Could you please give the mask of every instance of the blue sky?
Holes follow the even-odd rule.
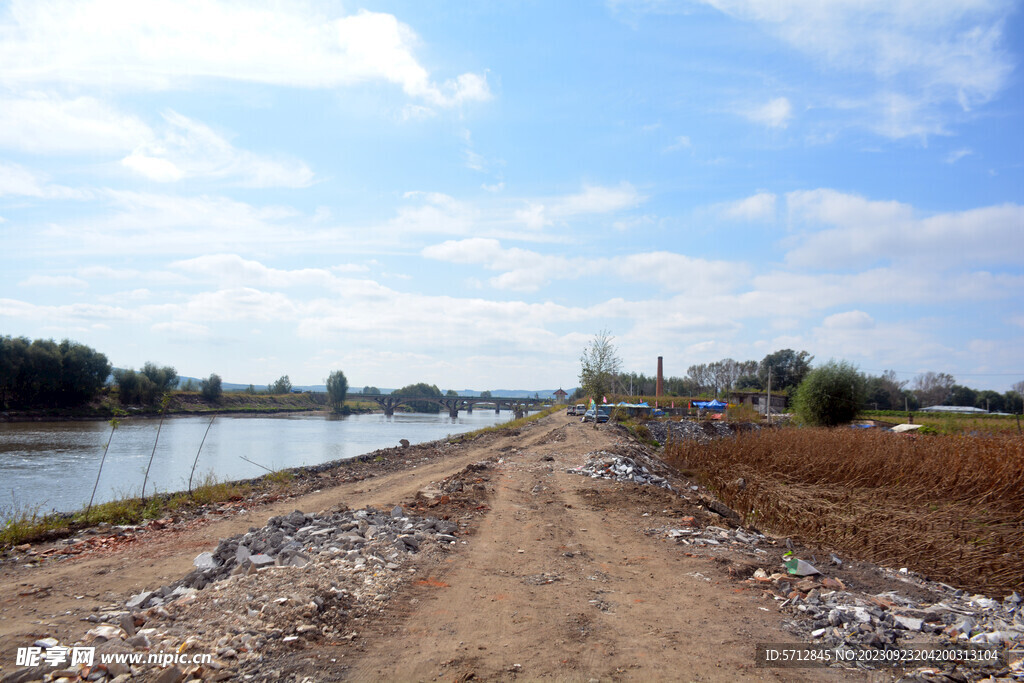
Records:
[[[683,375],[689,365],[723,358],[758,359],[779,348],[807,349],[819,360],[846,359],[875,374],[894,368],[906,380],[923,371],[949,372],[971,387],[1004,390],[1024,376],[1024,95],[1020,65],[1024,15],[1009,1],[754,0],[455,3],[428,2],[304,3],[192,1],[30,0],[0,3],[0,333],[75,339],[103,351],[117,367],[170,363],[183,375],[221,374],[225,381],[267,383],[287,373],[295,384],[319,384],[332,369],[343,369],[353,385],[398,386],[422,380],[446,388],[549,388],[576,385],[580,353],[597,331],[610,330],[626,369],[653,374],[659,354],[669,375]]]

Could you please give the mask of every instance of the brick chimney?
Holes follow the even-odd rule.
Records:
[[[663,379],[663,358],[659,355],[657,363],[656,395],[659,397],[664,394]]]

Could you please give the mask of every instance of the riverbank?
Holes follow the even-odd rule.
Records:
[[[208,401],[197,392],[174,391],[171,395],[165,411],[159,405],[145,406],[131,405],[123,406],[110,394],[102,395],[90,405],[73,408],[59,408],[0,412],[0,421],[19,422],[77,420],[106,420],[117,417],[158,417],[162,414],[177,415],[276,414],[290,412],[321,412],[329,410],[326,395],[311,393],[273,395],[263,394],[225,393],[217,401]],[[350,407],[350,412],[373,412],[366,405],[355,405]]]
[[[131,677],[216,680],[677,680],[681,671],[694,680],[765,681],[890,680],[905,672],[871,673],[859,668],[767,668],[755,658],[755,643],[817,642],[824,636],[854,643],[884,642],[904,648],[952,641],[966,614],[979,627],[993,628],[1016,608],[919,579],[911,573],[884,570],[851,557],[831,558],[825,551],[739,527],[734,514],[699,484],[672,470],[619,424],[585,425],[561,413],[465,440],[381,450],[361,461],[310,473],[314,488],[251,506],[235,501],[212,506],[200,518],[160,520],[131,530],[114,528],[20,551],[0,562],[0,676],[15,669],[15,650],[37,641],[98,648],[96,653],[208,653],[211,663],[134,664],[118,669],[73,669],[67,679]],[[783,566],[790,549],[826,576],[792,577]],[[961,668],[968,681],[999,672]],[[29,681],[55,669],[24,673]]]
[[[430,423],[434,434],[443,438],[423,438],[424,432],[411,429],[424,426],[415,422],[405,423],[406,430],[399,426],[403,418],[388,424],[403,430],[393,434],[393,440],[374,439],[350,450],[352,455],[306,465],[289,466],[271,455],[255,456],[237,436],[229,441],[231,449],[241,449],[250,458],[242,458],[268,472],[260,476],[239,478],[199,467],[190,473],[186,467],[176,488],[185,489],[186,480],[190,490],[169,490],[152,480],[146,498],[130,495],[121,487],[114,499],[99,497],[91,508],[66,507],[43,513],[39,506],[0,507],[0,549],[27,543],[65,538],[94,524],[136,525],[148,520],[171,517],[185,519],[205,514],[208,505],[228,501],[248,501],[273,496],[301,494],[323,483],[324,473],[343,468],[346,472],[372,459],[375,472],[388,471],[393,465],[377,447],[400,442],[424,443],[438,447],[446,443],[476,438],[482,434],[520,427],[561,409],[554,407],[547,411],[467,432],[447,431],[468,426]],[[278,449],[292,446],[292,441],[299,445],[332,440],[330,433],[337,435],[345,432],[294,432],[297,425],[314,423],[342,425],[374,418],[363,416],[323,422],[291,419],[277,427],[271,427],[274,435],[288,434],[287,444],[278,443]],[[261,425],[271,424],[265,420],[247,418],[243,423],[245,432],[270,436]],[[125,486],[126,462],[113,460],[107,462],[107,471],[121,471],[118,480]],[[163,424],[165,442],[176,442],[173,430],[179,423],[169,420]],[[202,440],[215,451],[225,447],[207,434]],[[135,444],[148,452],[151,436]],[[362,442],[351,432],[347,432],[351,446]],[[174,451],[162,452],[162,459],[173,459]],[[21,499],[32,492],[18,489]],[[317,414],[303,410],[299,415],[306,417]],[[117,429],[118,435],[125,431],[125,422]],[[211,421],[197,423],[200,430]],[[190,463],[193,453],[186,451],[185,455]],[[193,433],[193,440],[198,442],[200,433]]]

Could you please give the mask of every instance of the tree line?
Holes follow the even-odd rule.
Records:
[[[0,341],[0,404],[5,408],[72,407],[81,405],[91,400],[105,384],[111,372],[111,365],[105,355],[85,345],[66,339],[58,343],[51,339],[30,340],[25,337],[1,336]]]
[[[855,400],[858,409],[893,410],[914,410],[934,405],[969,406],[996,412],[1021,413],[1024,408],[1024,381],[1014,384],[1012,390],[1001,393],[990,390],[977,390],[957,383],[955,377],[947,373],[923,372],[909,380],[900,380],[896,371],[888,370],[878,375],[865,374],[855,370],[854,393],[844,392],[845,400]],[[805,350],[781,349],[768,354],[761,360],[737,361],[729,357],[715,362],[690,365],[684,377],[671,376],[664,379],[663,396],[726,396],[733,391],[765,391],[770,387],[772,392],[796,397],[798,388],[811,373],[814,357]],[[609,332],[603,331],[597,334],[581,355],[580,387],[571,398],[601,397],[609,394],[651,396],[656,394],[656,377],[634,372],[620,372],[621,363]],[[842,361],[825,364],[831,374],[849,379],[851,366]]]
[[[132,368],[113,368],[106,355],[86,345],[66,339],[58,343],[51,339],[30,340],[25,337],[0,336],[0,409],[74,408],[89,404],[109,384],[116,388],[119,402],[123,405],[153,406],[173,390],[198,391],[205,400],[215,402],[223,395],[223,381],[215,372],[196,383],[191,378],[183,383],[174,367],[147,361],[139,371]],[[342,410],[348,388],[344,373],[339,370],[331,373],[326,382],[329,400],[336,410]],[[285,394],[293,392],[288,374],[283,376],[267,385],[266,394]],[[252,384],[246,393],[258,393]]]
[[[690,365],[684,377],[672,376],[663,379],[663,393],[667,396],[721,396],[736,390],[765,391],[770,386],[773,393],[792,393],[811,369],[812,356],[806,351],[783,349],[769,354],[759,361],[753,360],[739,361],[729,358],[714,362]],[[606,357],[615,353],[605,348],[597,351],[591,346],[582,360],[583,367],[596,368],[605,366],[605,389],[598,394],[611,393],[653,396],[656,391],[656,377],[634,372],[622,373],[608,371],[615,363],[607,364]],[[581,386],[587,384],[596,373],[592,371],[581,377]],[[610,338],[605,340],[598,339],[598,347],[610,346]]]

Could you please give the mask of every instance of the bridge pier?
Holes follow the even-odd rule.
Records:
[[[496,414],[501,412],[501,408],[500,404],[495,404],[495,412]]]
[[[458,412],[459,412],[457,407],[453,407],[449,409],[449,414],[450,418],[455,419],[459,418],[458,417]]]
[[[473,412],[473,405],[472,403],[468,403],[467,408],[466,406],[467,413],[472,414]]]
[[[394,413],[394,407],[392,406],[385,406],[384,409],[384,415],[387,417],[393,417]]]

